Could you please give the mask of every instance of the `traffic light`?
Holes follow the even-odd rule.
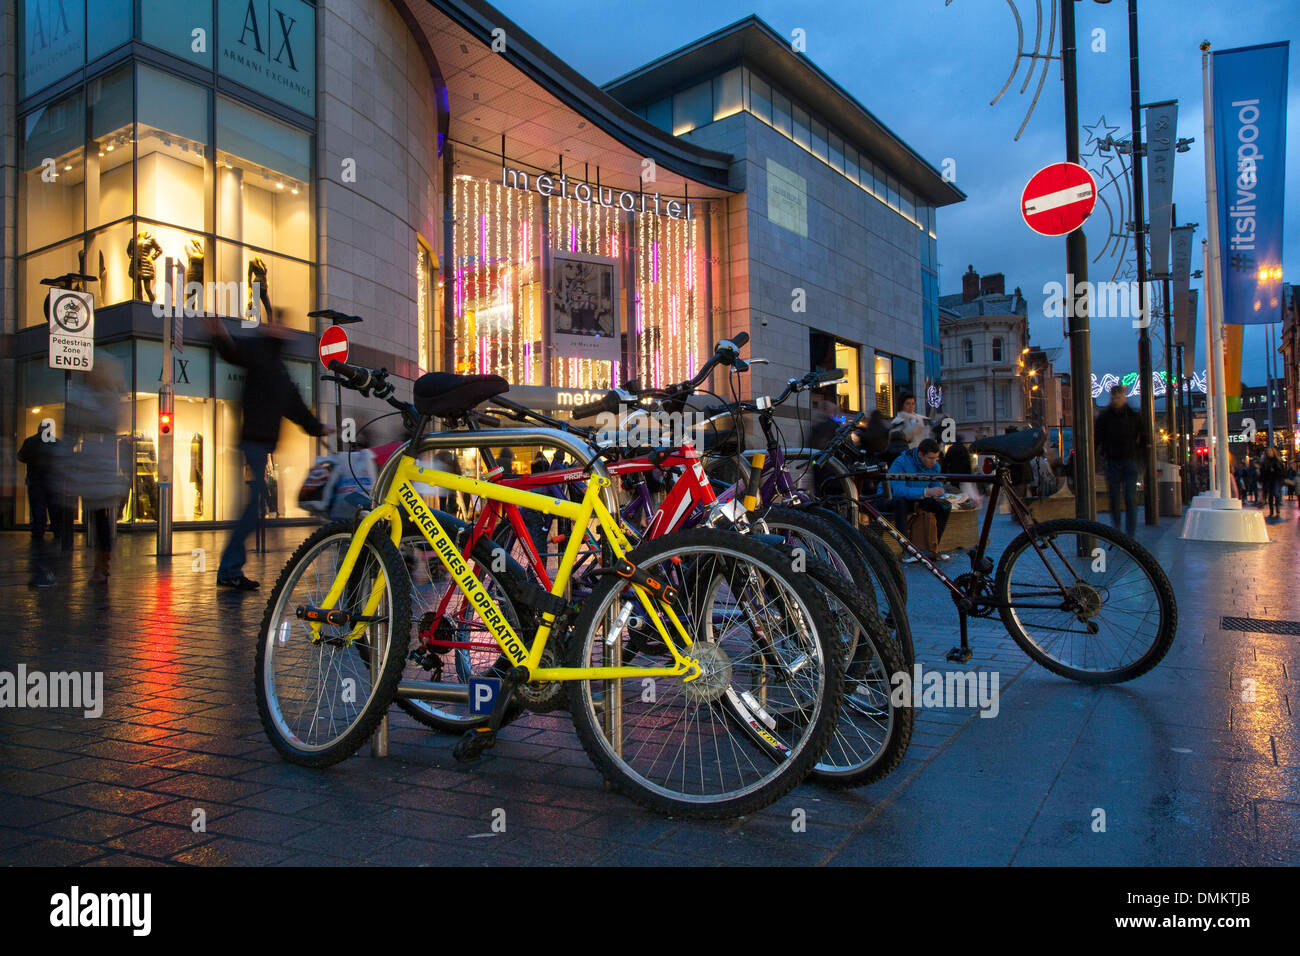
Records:
[[[160,437],[169,436],[172,431],[174,420],[174,410],[173,391],[170,386],[164,386],[159,392],[158,419],[158,432]]]

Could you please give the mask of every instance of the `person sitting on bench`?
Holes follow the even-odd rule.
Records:
[[[928,556],[946,562],[950,557],[938,549],[951,509],[951,503],[945,499],[943,485],[937,480],[916,479],[902,480],[889,480],[895,526],[906,535],[908,528],[908,516],[913,510],[934,515],[936,530],[933,553]],[[921,440],[916,448],[905,451],[896,458],[888,470],[892,474],[940,474],[938,442],[931,438]],[[908,563],[916,562],[915,556],[907,555],[903,560]]]

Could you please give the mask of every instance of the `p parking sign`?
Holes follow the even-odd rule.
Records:
[[[89,293],[54,288],[47,299],[47,317],[49,325],[49,342],[48,363],[50,368],[68,371],[90,371],[94,363],[94,315],[93,296]]]
[[[468,682],[470,712],[476,715],[489,715],[492,711],[501,688],[501,680],[497,678],[489,678],[471,677]]]

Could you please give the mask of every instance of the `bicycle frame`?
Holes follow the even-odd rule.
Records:
[[[540,667],[540,662],[557,618],[552,612],[545,612],[530,645],[526,646],[429,508],[413,487],[416,482],[575,521],[575,527],[586,527],[593,518],[600,524],[615,560],[621,560],[633,547],[601,500],[610,479],[594,475],[580,504],[503,485],[423,467],[405,453],[393,472],[380,504],[361,520],[321,608],[333,609],[341,597],[370,531],[385,520],[394,545],[400,547],[403,512],[407,513],[513,665],[527,669],[527,680],[538,682],[680,676],[689,681],[703,673],[698,662],[680,652],[664,620],[665,616],[685,649],[693,645],[689,634],[669,602],[652,600],[642,586],[630,583],[641,605],[674,659],[673,667]],[[581,536],[573,534],[567,544],[549,594],[563,598],[581,543]],[[363,616],[373,617],[382,598],[382,585],[377,584],[367,599]],[[363,621],[348,636],[349,643],[356,640],[367,625]],[[319,624],[312,624],[314,640],[319,640]]]
[[[899,473],[860,470],[847,472],[846,478],[864,475],[886,480],[918,480],[960,483],[986,484],[991,486],[986,504],[977,546],[971,558],[972,568],[978,568],[983,564],[999,496],[1005,491],[1011,513],[1023,531],[1033,537],[1036,521],[1022,500],[1016,495],[1005,468],[1000,468],[993,475],[912,473]],[[872,521],[877,521],[892,538],[909,554],[914,557],[950,591],[961,608],[986,607],[1014,607],[1028,609],[1059,609],[1059,604],[1042,605],[1017,602],[1007,603],[976,595],[968,595],[907,538],[903,533],[865,498],[859,498],[858,507]],[[1057,585],[1065,592],[1066,586],[1037,547],[1037,553]],[[1052,548],[1064,559],[1053,541]]]

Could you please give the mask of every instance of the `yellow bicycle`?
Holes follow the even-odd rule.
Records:
[[[419,416],[417,435],[386,474],[387,487],[377,505],[351,522],[328,524],[309,537],[289,560],[270,595],[258,642],[255,674],[259,709],[269,739],[286,760],[320,768],[350,757],[373,732],[395,698],[415,633],[410,611],[411,578],[398,547],[413,528],[426,542],[499,650],[496,667],[466,686],[437,685],[426,693],[482,696],[491,705],[488,723],[468,731],[455,748],[458,759],[472,759],[495,742],[497,729],[519,708],[550,709],[563,692],[583,748],[612,785],[652,810],[693,817],[724,817],[753,812],[793,789],[815,765],[835,729],[843,677],[842,662],[825,603],[810,578],[795,571],[790,553],[746,535],[710,529],[677,532],[633,548],[611,511],[610,479],[594,449],[584,451],[592,476],[581,502],[572,502],[424,467],[415,458],[430,440],[450,437],[424,432],[430,418],[462,422],[475,406],[509,387],[500,377],[429,373],[416,382],[413,408],[394,399],[386,374],[335,363],[331,367],[345,384]],[[592,528],[605,555],[593,588],[578,608],[564,597],[584,536],[571,534],[549,592],[530,582],[510,581],[515,603],[526,601],[537,626],[531,638],[518,632],[519,615],[502,610],[502,586],[485,587],[483,566],[463,556],[457,542],[417,491],[417,483],[534,510]],[[491,444],[573,444],[574,437],[548,429],[499,430]],[[476,437],[457,431],[455,440],[472,444]]]

